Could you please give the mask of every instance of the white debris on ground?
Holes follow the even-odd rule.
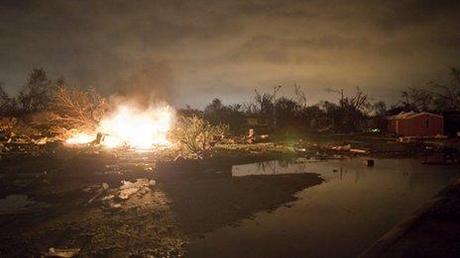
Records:
[[[153,180],[149,180],[144,178],[142,179],[138,179],[133,183],[129,181],[123,181],[121,186],[120,189],[119,197],[124,200],[128,199],[131,195],[136,193],[139,191],[145,192],[150,190],[149,186],[151,186],[155,185],[155,181]]]
[[[78,255],[80,251],[80,249],[78,248],[60,249],[56,248],[49,248],[48,252],[44,253],[44,257],[53,257],[70,258]]]
[[[114,209],[125,208],[132,208],[137,206],[141,206],[144,204],[140,200],[146,195],[152,192],[151,187],[156,184],[155,180],[150,180],[146,178],[140,178],[133,182],[125,180],[121,181],[121,186],[116,188],[110,188],[109,184],[103,183],[100,185],[93,185],[86,188],[83,191],[95,194],[89,199],[88,203],[91,204],[98,202],[102,203],[103,207],[108,208]],[[135,202],[129,202],[131,198],[135,198],[138,200]]]

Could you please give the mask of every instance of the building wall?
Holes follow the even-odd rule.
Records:
[[[389,133],[396,134],[396,119],[390,119],[392,120],[388,120],[387,127],[388,134]]]
[[[400,119],[398,122],[399,126],[394,125],[394,129],[395,133],[401,136],[434,136],[439,134],[443,134],[443,118],[427,114],[423,114],[412,118],[406,119]]]

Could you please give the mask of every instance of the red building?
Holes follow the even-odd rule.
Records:
[[[393,133],[400,136],[431,136],[442,135],[444,130],[444,121],[443,116],[431,113],[425,112],[418,113],[412,112],[402,112],[402,113],[387,118],[388,120],[388,132]]]

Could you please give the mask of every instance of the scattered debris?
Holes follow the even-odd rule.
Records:
[[[270,137],[269,136],[268,134],[264,134],[258,135],[255,130],[251,128],[250,130],[249,128],[248,135],[244,138],[245,142],[251,144],[255,143],[268,142]]]
[[[141,178],[143,179],[138,179],[133,183],[129,181],[123,181],[122,184],[123,184],[120,188],[119,198],[123,199],[124,200],[128,199],[131,195],[141,190],[145,190],[150,191],[149,185],[150,186],[156,185],[154,180],[149,180],[145,178]]]
[[[79,254],[80,250],[80,248],[73,248],[63,249],[53,248],[49,248],[48,252],[43,254],[46,257],[53,257],[70,258],[75,256]]]
[[[368,150],[355,148],[351,148],[349,151],[352,153],[364,154],[368,154],[369,152]]]
[[[103,184],[102,182],[102,187],[105,191],[106,190],[110,187],[109,186],[108,184],[104,182]]]
[[[305,148],[299,148],[295,147],[294,150],[298,153],[304,153],[308,150]]]
[[[92,203],[97,199],[102,196],[104,192],[101,190],[99,190],[88,202],[88,204],[91,204]]]
[[[98,189],[99,189],[100,185],[96,184],[97,185],[91,185],[83,189],[84,192],[88,192],[89,193],[94,191]]]
[[[46,137],[41,138],[36,140],[34,139],[30,140],[33,141],[31,142],[37,145],[43,145],[47,143],[48,142],[48,138]]]
[[[341,151],[350,151],[351,149],[351,144],[346,144],[348,145],[338,146],[332,146],[331,148],[332,150]]]
[[[110,189],[110,185],[105,182],[99,185],[93,185],[85,188],[83,191],[91,193],[92,192],[96,193],[88,200],[88,204],[92,204],[97,202],[101,202],[105,207],[117,209],[122,207],[122,203],[130,199],[132,196],[137,194],[141,196],[147,193],[151,192],[150,187],[156,184],[155,180],[150,180],[146,178],[140,178],[134,182],[123,180],[120,187]]]
[[[255,141],[256,134],[254,129],[251,128],[251,130],[250,128],[248,134],[246,138],[247,138],[247,142],[250,143],[254,143]]]
[[[135,193],[140,190],[139,188],[135,187],[130,187],[125,189],[124,189],[120,191],[119,198],[123,199],[124,200],[128,199],[130,195],[134,194]]]

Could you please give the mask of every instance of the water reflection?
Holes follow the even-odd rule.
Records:
[[[360,159],[318,162],[271,162],[233,167],[232,174],[236,179],[251,175],[274,175],[311,172],[319,173],[327,182],[301,191],[296,194],[299,199],[288,207],[281,207],[271,213],[259,212],[253,220],[242,220],[238,227],[223,227],[205,235],[204,239],[192,243],[188,257],[343,257],[355,257],[394,225],[409,215],[440,190],[452,179],[458,175],[458,169],[454,167],[441,167],[421,165],[419,161],[409,160],[377,159],[374,167],[366,167]]]
[[[249,164],[239,165],[233,166],[231,172],[233,177],[237,177],[255,175],[271,175],[290,174],[309,173],[306,170],[306,164],[297,160],[273,160],[271,161],[267,161]]]
[[[161,189],[165,191],[172,201],[171,203],[182,230],[186,233],[193,236],[209,232],[227,225],[237,223],[243,219],[249,218],[254,214],[261,211],[273,210],[284,204],[296,200],[294,194],[306,188],[322,183],[321,179],[315,174],[281,174],[285,171],[294,169],[286,162],[265,162],[253,165],[260,174],[265,173],[273,176],[243,176],[248,170],[243,166],[236,169],[236,176],[231,176],[235,171],[233,167],[206,170],[202,171],[185,170],[172,173],[162,173],[158,174]]]
[[[396,180],[398,185],[403,185],[408,188],[416,187],[418,184],[422,184],[426,178],[431,176],[436,177],[443,177],[442,175],[430,174],[433,171],[439,170],[445,167],[437,167],[421,166],[415,162],[402,162],[394,161],[398,167],[387,166],[385,161],[376,169],[373,167],[368,167],[359,159],[344,161],[323,161],[318,164],[312,164],[312,162],[301,158],[294,160],[274,160],[255,163],[231,166],[231,175],[235,177],[273,175],[315,173],[319,169],[321,174],[327,181],[334,180],[350,180],[358,184],[362,177],[367,177],[369,173],[376,170],[377,175],[371,175],[371,177],[377,177],[384,180],[388,175],[380,174],[384,171],[396,170],[400,173],[391,173],[391,181]],[[419,168],[422,168],[419,172],[413,172]],[[330,171],[325,168],[330,167]],[[445,176],[450,177],[449,173]]]

